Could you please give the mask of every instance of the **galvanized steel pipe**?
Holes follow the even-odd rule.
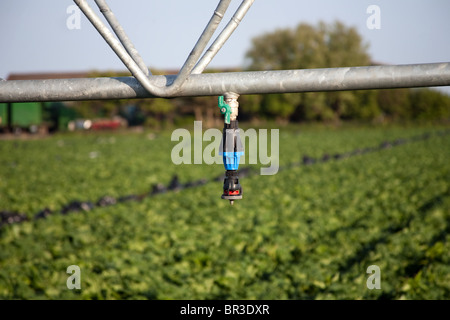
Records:
[[[133,59],[126,51],[112,33],[95,13],[85,0],[73,0],[120,59],[131,73],[148,92],[149,94],[164,97],[169,97],[177,93],[189,75],[200,57],[203,51],[216,29],[227,9],[231,0],[221,0],[218,5],[213,15],[187,59],[177,77],[171,79],[172,81],[168,83],[163,87],[155,86],[148,78]]]
[[[232,0],[221,0],[218,5],[214,13],[187,59],[183,66],[179,72],[178,75],[171,86],[166,88],[167,92],[167,95],[173,94],[174,92],[179,90],[187,78],[191,73],[197,62],[217,28],[221,21],[231,1]]]
[[[129,38],[120,24],[118,20],[110,8],[107,4],[105,0],[94,0],[107,21],[127,52],[140,68],[146,76],[149,76],[151,73],[137,50]]]
[[[192,71],[192,74],[201,74],[209,64],[231,35],[238,26],[252,5],[255,0],[243,0],[241,4],[227,25],[202,57],[195,67]]]
[[[181,89],[168,97],[221,95],[226,92],[234,92],[241,95],[250,94],[336,91],[370,89],[403,88],[438,86],[450,86],[450,62],[440,63],[405,65],[356,67],[295,70],[217,73],[190,75]],[[134,77],[119,77],[117,78],[99,78],[44,80],[28,80],[0,81],[0,102],[51,101],[59,101],[105,99],[149,98],[158,96],[146,91]],[[148,80],[153,86],[163,87],[172,82],[176,76],[150,76]]]

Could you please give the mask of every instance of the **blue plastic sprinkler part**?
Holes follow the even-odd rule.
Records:
[[[224,166],[226,170],[238,170],[240,161],[240,157],[244,155],[244,152],[224,152],[223,154],[223,158]]]
[[[227,124],[231,124],[230,123],[231,107],[227,104],[224,101],[224,96],[219,96],[218,103],[218,104],[221,114],[225,116],[225,120],[223,121]]]

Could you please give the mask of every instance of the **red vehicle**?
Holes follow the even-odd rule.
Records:
[[[118,129],[121,127],[126,126],[123,121],[123,119],[117,118],[113,119],[100,119],[94,120],[92,121],[91,130],[113,130]]]

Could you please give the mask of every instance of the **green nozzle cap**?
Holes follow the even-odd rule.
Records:
[[[225,122],[226,124],[230,124],[231,107],[227,104],[224,101],[224,96],[219,96],[218,102],[218,106],[220,110],[221,114],[225,116]]]

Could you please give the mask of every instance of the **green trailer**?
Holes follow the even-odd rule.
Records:
[[[26,130],[35,133],[39,130],[43,123],[43,117],[42,104],[39,102],[33,102],[29,103],[0,103],[0,129],[3,131],[21,132],[22,130]]]
[[[68,130],[68,124],[79,117],[76,110],[67,106],[61,102],[42,103],[38,102],[28,102],[24,103],[0,103],[0,131],[7,132],[12,132],[19,133],[23,130],[35,133],[41,130],[63,131]]]
[[[78,113],[75,109],[68,107],[62,102],[49,102],[44,104],[45,112],[46,110],[48,120],[51,122],[51,131],[64,131],[68,130],[69,124],[72,120],[73,121],[79,117]]]
[[[4,103],[0,103],[0,128],[6,128],[8,125],[8,104]]]
[[[41,103],[37,102],[29,102],[25,103],[12,103],[11,108],[11,128],[17,128],[28,129],[32,131],[40,126],[42,122],[42,108]]]

